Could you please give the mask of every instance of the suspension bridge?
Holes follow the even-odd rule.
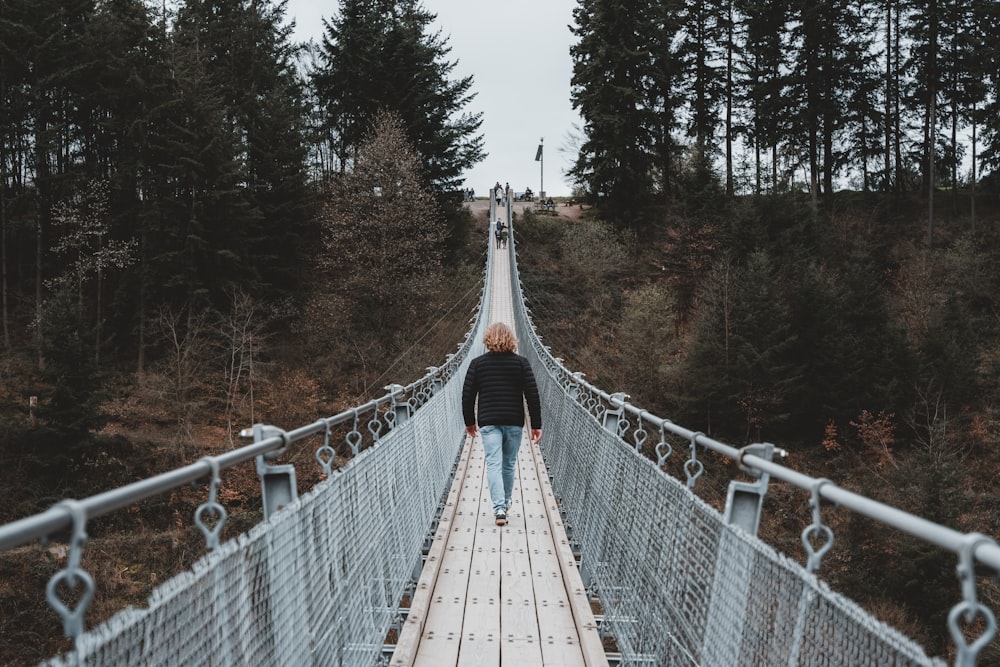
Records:
[[[823,499],[956,554],[956,604],[947,617],[958,666],[972,666],[997,633],[994,613],[977,597],[977,576],[1000,573],[1000,548],[992,537],[955,531],[782,466],[773,459],[782,452],[767,442],[735,448],[661,418],[589,384],[554,358],[535,332],[516,271],[516,223],[507,249],[490,242],[481,298],[472,326],[455,354],[409,386],[391,385],[382,397],[291,431],[259,423],[245,433],[254,443],[97,496],[58,503],[45,512],[0,527],[0,551],[69,530],[70,542],[65,567],[53,573],[45,594],[74,648],[46,665],[261,665],[322,666],[429,665],[523,666],[944,665],[916,643],[827,587],[816,574],[835,537],[822,518]],[[155,589],[144,608],[128,608],[90,630],[84,620],[96,583],[81,565],[89,520],[207,477],[208,497],[192,519],[205,536],[206,553],[192,568]],[[460,403],[462,379],[470,359],[484,351],[480,338],[487,324],[498,319],[513,325],[540,387],[545,433],[539,447],[525,441],[519,453],[517,486],[507,526],[494,525],[480,441],[465,437]],[[814,521],[802,531],[807,562],[798,563],[755,537],[769,481],[777,479],[807,491]],[[229,541],[219,540],[227,513],[217,497],[225,469],[253,462],[260,477],[265,520]],[[735,460],[748,479],[731,481],[724,513],[699,500],[692,490],[705,469],[698,457],[707,450]],[[316,435],[324,440],[314,454],[327,479],[299,498],[293,465],[276,463],[286,450]],[[353,454],[348,464],[335,470],[333,434],[339,428]],[[511,221],[511,203],[490,203],[490,220]],[[685,457],[683,480],[662,470],[668,457]]]

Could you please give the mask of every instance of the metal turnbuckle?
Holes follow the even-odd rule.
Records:
[[[637,453],[641,453],[644,445],[648,438],[648,434],[644,427],[643,417],[648,412],[645,410],[641,410],[637,419],[637,426],[633,433],[634,448]]]
[[[324,475],[329,478],[332,474],[332,468],[336,455],[335,451],[330,445],[331,428],[329,420],[325,420],[325,432],[323,445],[316,450],[315,457],[320,465]]]
[[[383,424],[379,417],[379,414],[377,410],[373,410],[367,425],[368,430],[372,438],[372,442],[378,444],[381,440],[381,433],[383,428]]]
[[[975,560],[974,553],[977,546],[984,543],[995,544],[994,540],[979,533],[971,533],[965,536],[965,542],[959,554],[959,561],[956,571],[961,584],[963,600],[954,606],[948,615],[948,627],[957,649],[955,667],[975,667],[979,651],[991,642],[996,634],[996,619],[992,611],[977,600],[975,573]],[[981,635],[970,644],[966,639],[961,622],[969,626],[975,622],[977,618],[982,618],[984,627]]]
[[[194,522],[205,538],[207,550],[212,551],[219,546],[220,538],[227,516],[227,511],[217,500],[217,493],[221,484],[221,480],[218,460],[214,457],[206,456],[199,460],[208,464],[211,470],[209,497],[207,501],[198,506],[194,515]],[[205,513],[215,514],[216,518],[214,526],[210,527],[205,523]]]
[[[353,456],[357,456],[359,452],[363,437],[359,430],[359,412],[357,408],[354,408],[353,412],[354,416],[353,428],[345,437],[346,442],[350,448]]]
[[[665,420],[659,427],[660,439],[655,449],[657,457],[657,466],[661,469],[672,453],[672,445],[666,440]]]
[[[693,489],[698,478],[704,472],[704,466],[702,462],[697,459],[696,450],[697,438],[705,434],[701,432],[694,432],[690,438],[690,459],[684,463],[684,469],[687,480],[687,489]]]
[[[78,500],[68,499],[57,503],[54,507],[64,507],[72,517],[71,541],[66,567],[53,575],[46,587],[47,601],[63,621],[64,635],[75,640],[84,632],[84,616],[94,596],[95,586],[92,576],[80,567],[83,549],[87,540],[86,525],[86,514],[82,504]],[[82,589],[75,608],[72,608],[59,597],[58,587],[63,583],[73,593],[80,584]]]
[[[820,566],[822,558],[833,547],[834,537],[832,529],[822,523],[820,508],[820,489],[825,484],[833,484],[827,477],[815,480],[812,486],[810,504],[812,508],[813,523],[804,529],[801,536],[802,542],[807,554],[806,571],[813,574]],[[820,535],[824,538],[819,549],[813,547],[812,539]]]

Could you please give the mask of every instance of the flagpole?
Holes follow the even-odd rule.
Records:
[[[540,179],[539,198],[540,200],[545,197],[544,184],[544,162],[543,147],[544,137],[542,137],[536,152],[536,156],[535,160],[540,162]]]

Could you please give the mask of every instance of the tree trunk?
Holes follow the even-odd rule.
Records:
[[[103,274],[100,262],[98,262],[96,278],[96,307],[95,330],[95,349],[94,354],[95,368],[99,368],[102,330],[102,292]]]
[[[925,125],[925,148],[927,159],[928,216],[927,233],[927,247],[929,251],[933,245],[935,174],[936,130],[936,111],[937,79],[936,64],[937,42],[937,19],[936,2],[931,1],[929,9],[928,66],[928,80],[927,84],[928,102],[927,118]]]
[[[974,233],[976,229],[976,198],[977,176],[976,159],[977,161],[977,110],[975,102],[972,109],[971,144],[971,164],[970,187],[970,208],[971,228]]]
[[[778,174],[777,170],[778,160],[778,152],[777,143],[776,141],[771,144],[771,162],[772,192],[777,192]]]
[[[893,174],[891,165],[892,155],[892,139],[894,126],[892,110],[893,98],[893,70],[892,66],[893,50],[892,46],[893,34],[893,1],[889,0],[886,5],[885,94],[885,120],[884,171],[883,192],[891,191],[893,179]]]
[[[7,181],[6,168],[7,162],[5,137],[0,136],[0,284],[0,291],[2,291],[2,312],[4,345],[6,350],[10,350],[11,344],[9,321],[8,282],[8,272],[6,234],[7,230],[6,207],[6,197]]]
[[[934,213],[935,172],[934,168],[935,156],[934,142],[935,136],[935,120],[936,106],[935,101],[936,93],[931,89],[928,113],[926,136],[927,169],[928,183],[928,203],[927,246],[928,250],[932,248],[933,238]]]
[[[48,199],[49,179],[48,158],[44,151],[47,142],[43,139],[48,131],[48,124],[43,112],[39,111],[36,120],[35,149],[34,153],[36,186],[36,207],[35,288],[35,301],[36,317],[35,340],[37,351],[37,365],[39,370],[45,370],[46,364],[43,350],[44,326],[42,314],[43,280],[44,231],[50,210]]]
[[[894,17],[895,27],[893,47],[893,60],[895,64],[892,77],[893,87],[892,95],[893,99],[894,112],[892,116],[895,165],[895,187],[897,194],[901,194],[903,185],[902,181],[903,167],[901,144],[901,122],[899,70],[900,56],[900,9],[898,3],[894,5],[895,13]]]
[[[7,246],[6,241],[7,224],[6,211],[6,190],[8,185],[7,172],[7,153],[6,132],[1,132],[0,137],[0,284],[0,291],[2,291],[2,314],[4,345],[6,350],[10,350],[11,344],[9,321]],[[6,100],[6,59],[0,56],[0,100]]]
[[[754,141],[755,165],[755,194],[760,195],[761,193],[761,159],[760,134],[758,130],[756,134]]]
[[[951,142],[953,153],[953,157],[951,165],[951,196],[952,212],[953,216],[957,216],[959,203],[958,198],[958,140],[957,133],[959,112],[957,106],[957,102],[953,98],[952,105]],[[957,82],[953,80],[952,91],[953,96],[957,94],[958,86]]]
[[[727,54],[726,75],[727,79],[726,86],[726,116],[725,120],[726,144],[726,191],[728,196],[734,195],[733,170],[732,121],[733,91],[733,42],[734,38],[733,31],[733,4],[731,0],[728,5],[729,19],[727,30]]]

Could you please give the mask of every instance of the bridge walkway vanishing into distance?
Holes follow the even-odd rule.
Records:
[[[383,397],[290,431],[259,423],[246,432],[253,444],[82,500],[64,500],[44,512],[0,527],[0,551],[70,530],[66,567],[54,573],[45,593],[75,648],[46,665],[286,665],[293,666],[452,665],[737,665],[944,665],[914,642],[830,589],[816,575],[835,537],[821,516],[823,500],[955,554],[957,603],[947,616],[958,665],[970,667],[996,634],[995,616],[977,597],[977,577],[1000,573],[1000,548],[992,537],[955,531],[774,463],[781,451],[767,442],[735,448],[656,416],[588,383],[553,357],[536,335],[517,277],[515,220],[509,249],[498,253],[491,239],[481,298],[472,326],[455,354],[409,386],[391,385]],[[81,564],[87,521],[207,477],[208,497],[193,519],[205,536],[207,553],[189,570],[157,587],[143,609],[129,608],[89,631],[83,621],[96,584]],[[522,445],[512,521],[504,528],[495,527],[484,487],[481,445],[465,437],[460,403],[462,379],[470,359],[483,352],[481,336],[491,318],[511,320],[535,373],[542,399],[544,435],[540,446]],[[765,492],[772,478],[799,488],[812,508],[812,523],[803,529],[804,566],[755,537]],[[226,511],[217,498],[225,469],[254,460],[261,483],[264,520],[248,532],[220,541]],[[707,505],[692,492],[704,469],[698,455],[707,450],[736,461],[748,477],[731,481],[724,513]],[[294,469],[281,454],[322,438],[314,456],[327,478],[299,498]],[[354,455],[346,465],[333,469],[334,448],[341,437]],[[662,470],[670,456],[685,458],[683,481]],[[512,212],[491,202],[490,221]]]
[[[538,449],[530,443],[526,427],[518,457],[518,478],[506,527],[496,527],[489,490],[485,480],[485,459],[480,437],[467,439],[432,546],[415,591],[405,624],[390,664],[435,667],[439,665],[564,665],[608,665],[595,621]],[[500,321],[515,327],[507,257],[498,255],[491,264],[491,289],[488,322]],[[502,207],[491,215],[491,221],[501,220],[509,225],[509,211]]]

